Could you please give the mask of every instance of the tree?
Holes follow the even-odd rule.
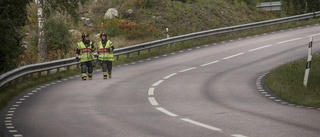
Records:
[[[26,7],[31,0],[1,0],[0,3],[0,28],[2,33],[0,33],[0,41],[1,45],[0,56],[0,73],[3,73],[14,68],[18,66],[19,60],[19,56],[23,53],[24,49],[21,43],[23,35],[22,37],[18,31],[22,28],[21,27],[25,25],[27,20]]]
[[[42,61],[46,61],[48,52],[47,50],[47,46],[45,43],[46,34],[45,33],[45,26],[44,21],[45,23],[45,17],[49,17],[53,12],[57,11],[59,12],[69,14],[76,22],[78,19],[78,8],[80,4],[84,4],[87,0],[40,0],[35,0],[37,4],[38,12],[38,39],[39,37],[38,44],[38,52],[39,60]]]

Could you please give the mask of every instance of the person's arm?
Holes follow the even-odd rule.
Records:
[[[76,55],[76,61],[79,62],[80,61],[79,57],[80,53],[79,44],[77,44]]]

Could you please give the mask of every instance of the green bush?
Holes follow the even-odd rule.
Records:
[[[65,22],[58,19],[52,18],[45,22],[45,33],[46,37],[45,42],[48,47],[48,51],[56,55],[56,56],[51,59],[54,59],[64,57],[68,52],[71,46],[71,35],[68,30],[68,27]],[[60,56],[60,52],[63,52],[62,56],[61,54]]]

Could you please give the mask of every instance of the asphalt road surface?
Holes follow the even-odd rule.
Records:
[[[91,81],[82,81],[79,76],[64,79],[36,87],[28,90],[9,104],[1,113],[1,132],[4,136],[25,137],[320,137],[320,110],[316,108],[309,108],[294,105],[276,98],[262,89],[261,80],[265,73],[282,64],[298,59],[306,57],[310,36],[314,37],[313,52],[320,52],[320,25],[312,25],[294,29],[281,31],[201,46],[124,65],[114,67],[112,79],[102,80],[102,72],[95,72]]]

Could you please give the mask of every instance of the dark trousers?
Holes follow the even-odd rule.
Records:
[[[92,76],[93,68],[92,61],[89,61],[85,62],[81,62],[81,70],[82,76],[86,76],[86,75],[88,71],[88,75],[91,76]]]
[[[102,70],[105,76],[107,73],[110,74],[112,73],[112,61],[101,61]]]

